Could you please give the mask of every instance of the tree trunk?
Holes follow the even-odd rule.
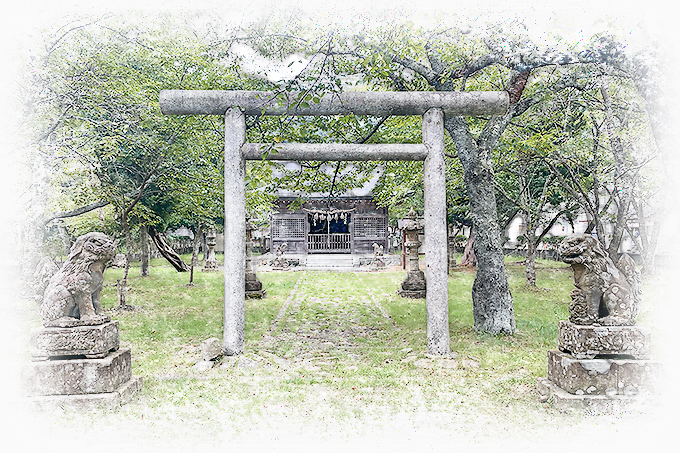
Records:
[[[141,225],[140,228],[141,254],[141,277],[150,276],[149,267],[149,260],[150,256],[148,226],[146,225]]]
[[[191,266],[198,266],[198,258],[199,248],[201,244],[201,239],[203,234],[202,231],[202,226],[199,224],[194,232],[193,248],[192,253]]]
[[[191,270],[190,280],[189,284],[193,286],[194,269],[198,264],[198,256],[199,248],[201,241],[202,231],[202,227],[200,223],[199,223],[196,228],[194,232],[194,236],[192,252],[191,265],[190,264]]]
[[[127,309],[129,307],[126,301],[126,292],[127,280],[132,256],[131,251],[131,237],[128,220],[127,212],[123,211],[121,218],[122,220],[125,237],[126,254],[125,252],[126,259],[123,276],[122,280],[118,280],[118,305],[120,309]]]
[[[172,248],[169,244],[164,234],[157,232],[154,227],[149,227],[149,233],[152,239],[162,256],[179,272],[186,272],[190,271],[190,268]]]
[[[492,334],[512,334],[515,330],[513,302],[504,265],[504,255],[500,241],[500,232],[497,215],[494,179],[490,155],[498,139],[512,117],[510,110],[500,121],[489,120],[486,137],[480,137],[481,147],[471,135],[465,119],[461,117],[447,117],[445,123],[446,128],[453,138],[458,156],[464,170],[464,178],[470,204],[470,212],[475,233],[474,249],[478,264],[476,275],[472,290],[473,312],[475,329]]]
[[[203,259],[205,262],[208,258],[208,249],[207,244],[206,237],[203,231],[202,231],[200,235],[201,246],[203,253]]]
[[[536,272],[535,263],[537,247],[538,245],[535,233],[536,227],[532,226],[527,228],[526,236],[527,238],[527,254],[525,262],[525,266],[526,282],[527,286],[534,287],[536,286]]]
[[[470,230],[470,235],[466,243],[461,261],[461,265],[466,265],[464,266],[472,267],[476,266],[476,258],[474,250],[474,230],[472,227]]]

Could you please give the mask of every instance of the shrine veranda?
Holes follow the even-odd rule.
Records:
[[[223,115],[225,123],[224,157],[225,161],[225,217],[224,314],[223,337],[225,353],[230,356],[244,353],[245,337],[245,265],[246,257],[245,160],[263,160],[367,161],[412,160],[423,161],[425,244],[426,270],[427,349],[430,354],[445,355],[449,353],[448,297],[447,290],[447,248],[444,145],[444,115],[498,115],[507,112],[509,100],[508,92],[361,92],[327,93],[316,103],[302,105],[300,93],[289,93],[289,101],[282,103],[279,94],[271,92],[200,90],[163,90],[160,94],[160,108],[165,115]],[[344,115],[348,114],[377,116],[400,115],[422,115],[423,144],[309,144],[291,143],[272,145],[246,142],[245,115],[286,115],[309,116]]]

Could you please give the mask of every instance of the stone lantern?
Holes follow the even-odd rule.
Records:
[[[415,212],[411,209],[403,220],[403,227],[406,231],[406,239],[405,246],[408,252],[408,269],[405,280],[401,283],[401,287],[397,293],[403,297],[423,299],[426,297],[426,284],[424,272],[419,268],[419,261],[418,250],[421,243],[418,239],[418,235],[423,228],[422,221],[418,220]]]
[[[246,219],[246,254],[245,277],[245,291],[246,297],[253,298],[260,298],[264,297],[266,292],[262,287],[262,282],[258,280],[252,264],[252,250],[253,246],[252,237],[252,231],[257,229],[248,219]]]
[[[208,256],[203,267],[202,271],[207,272],[218,272],[218,263],[215,256],[216,237],[216,233],[214,229],[209,229],[206,233],[206,244],[208,248]]]

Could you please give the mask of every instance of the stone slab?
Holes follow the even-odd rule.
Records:
[[[104,324],[89,326],[67,327],[42,327],[32,330],[30,340],[32,360],[45,360],[51,357],[76,356],[84,356],[88,358],[104,358],[112,351],[119,350],[119,321],[113,321]]]
[[[581,325],[574,324],[568,321],[559,321],[558,348],[562,351],[570,353],[577,359],[592,359],[599,355],[628,355],[635,359],[646,360],[650,359],[651,337],[651,329],[641,326],[615,326]]]
[[[608,414],[633,411],[638,412],[651,412],[658,400],[658,396],[648,393],[633,396],[619,395],[576,395],[568,393],[546,378],[539,378],[536,383],[536,390],[542,402],[549,402],[557,409],[563,411],[574,410],[588,413],[603,414]]]
[[[406,298],[419,299],[425,299],[426,297],[426,290],[410,290],[398,289],[397,294],[401,296]]]
[[[70,395],[104,393],[114,392],[131,378],[131,355],[129,349],[123,348],[102,359],[49,360],[38,362],[29,362],[24,365],[21,376],[23,391],[26,396]]]
[[[632,396],[649,391],[653,392],[657,387],[661,371],[659,363],[646,360],[618,359],[577,359],[566,353],[556,350],[548,351],[548,379],[562,389],[571,394],[578,395],[621,395]]]
[[[43,409],[52,409],[60,407],[66,409],[76,410],[109,409],[114,409],[130,402],[136,393],[140,392],[143,386],[143,379],[139,376],[132,376],[129,380],[112,392],[94,394],[72,395],[61,395],[35,396],[26,398],[29,404],[36,408]]]

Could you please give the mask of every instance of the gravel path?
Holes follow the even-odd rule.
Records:
[[[328,365],[339,360],[349,358],[350,360],[358,358],[356,352],[358,342],[372,337],[374,333],[394,325],[385,309],[367,289],[361,280],[356,277],[353,297],[334,297],[328,294],[311,294],[305,280],[310,278],[305,270],[301,275],[285,302],[281,307],[268,332],[264,335],[259,349],[259,353],[265,352],[271,357],[278,357],[277,364],[303,363],[310,370],[320,371],[319,365]],[[316,285],[321,274],[315,274]],[[330,285],[333,274],[327,274]]]

